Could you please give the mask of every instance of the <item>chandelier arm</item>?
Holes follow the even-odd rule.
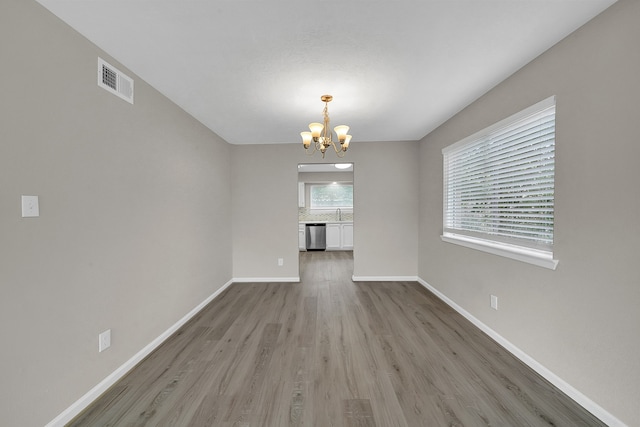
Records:
[[[332,140],[331,145],[336,153],[337,155],[339,152],[339,150],[334,142]]]
[[[340,158],[344,157],[346,155],[346,151],[341,147],[340,149],[334,142],[331,142],[331,146],[332,146],[337,156]]]
[[[305,149],[305,154],[309,156],[315,155],[313,154],[318,150],[317,145],[317,143],[313,143],[313,150]]]

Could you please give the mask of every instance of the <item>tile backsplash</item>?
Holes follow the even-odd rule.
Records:
[[[338,216],[336,210],[320,210],[316,209],[312,210],[308,208],[299,208],[299,222],[316,221],[338,221]],[[341,215],[342,221],[353,221],[353,210],[345,211],[343,208]]]

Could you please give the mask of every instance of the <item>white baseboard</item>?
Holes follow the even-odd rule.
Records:
[[[136,354],[69,407],[46,425],[45,427],[61,427],[70,421],[79,414],[95,400],[120,379],[182,326],[233,283],[233,280],[230,280],[168,329],[141,350]]]
[[[247,277],[243,278],[233,278],[231,282],[238,283],[268,283],[291,282],[300,282],[300,277]]]
[[[376,282],[385,281],[418,281],[418,276],[357,276],[353,275],[351,280],[356,282],[361,281],[378,281]]]
[[[452,300],[422,279],[418,278],[418,282],[488,335],[495,341],[516,357],[550,382],[584,408],[610,427],[628,427],[623,422],[587,397],[575,388],[541,364],[482,322],[461,307]]]

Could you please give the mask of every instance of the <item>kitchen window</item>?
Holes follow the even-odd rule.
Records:
[[[317,209],[353,208],[353,185],[344,183],[333,183],[329,184],[312,184],[310,187],[310,208]]]
[[[442,240],[457,244],[553,269],[558,265],[553,257],[555,156],[555,97],[551,97],[494,125],[443,149],[444,175],[444,215]]]

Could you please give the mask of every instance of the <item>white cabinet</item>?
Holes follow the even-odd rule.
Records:
[[[341,250],[341,224],[332,224],[328,223],[326,226],[326,250]]]
[[[326,230],[326,250],[353,250],[353,223],[327,223]]]
[[[306,250],[306,234],[305,224],[299,224],[299,250],[304,251]]]
[[[353,250],[353,224],[351,223],[346,224],[341,224],[341,249],[346,250]]]
[[[300,208],[304,208],[305,206],[305,183],[303,182],[299,182],[298,185],[298,207]]]

